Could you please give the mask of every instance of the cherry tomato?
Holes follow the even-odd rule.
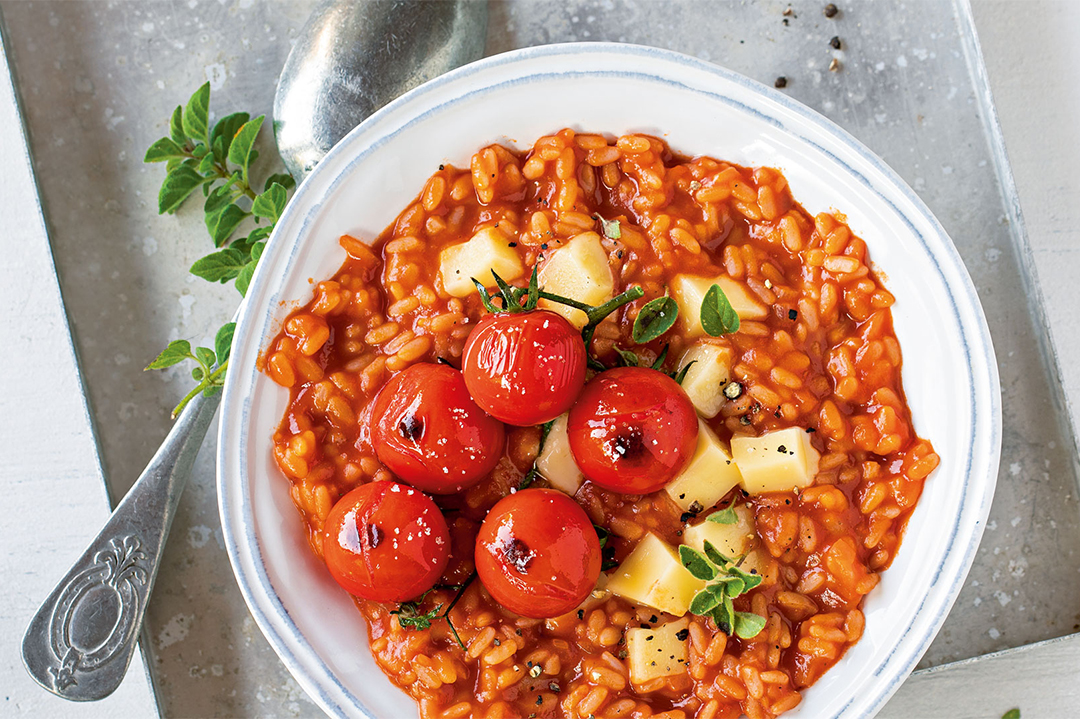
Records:
[[[463,369],[466,385],[477,404],[493,416],[510,425],[527,426],[546,423],[564,413],[573,403],[584,384],[586,367],[586,350],[580,332],[561,316],[545,309],[526,312],[489,314],[483,318],[469,336],[464,350]]]
[[[484,586],[496,601],[511,611],[529,618],[548,618],[567,613],[579,605],[595,587],[601,568],[601,550],[596,532],[584,510],[571,498],[556,490],[535,488],[519,491],[503,498],[488,513],[477,536],[475,554],[477,574]]]
[[[415,598],[431,588],[446,569],[450,553],[450,537],[444,517],[432,499],[425,494],[406,485],[389,481],[379,481],[359,486],[337,501],[327,518],[324,529],[323,555],[332,576],[347,591],[364,599],[385,602],[400,602]]]
[[[454,493],[476,484],[494,469],[504,450],[505,430],[504,425],[481,410],[469,395],[461,372],[447,365],[420,363],[403,370],[389,380],[376,399],[373,411],[373,443],[379,459],[400,479],[422,490],[437,494]]]
[[[692,403],[679,385],[665,374],[648,368],[624,367],[601,372],[587,384],[568,415],[568,434],[571,451],[582,473],[594,483],[610,490],[627,494],[646,494],[660,489],[677,476],[692,456],[696,448],[698,430],[697,415]]]

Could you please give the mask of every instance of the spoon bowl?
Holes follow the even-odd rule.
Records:
[[[386,103],[429,80],[483,56],[487,19],[487,2],[475,0],[369,0],[362,2],[326,0],[314,10],[286,61],[279,80],[274,105],[274,130],[279,153],[289,171],[299,182],[341,138]]]

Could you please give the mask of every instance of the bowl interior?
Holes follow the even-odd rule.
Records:
[[[239,322],[223,408],[219,455],[219,490],[226,541],[241,588],[257,621],[298,681],[332,714],[384,717],[416,716],[415,703],[385,679],[368,652],[366,630],[357,609],[309,550],[304,529],[270,453],[270,440],[286,405],[289,394],[256,370],[256,359],[290,310],[311,298],[311,282],[333,275],[345,257],[336,240],[344,232],[370,241],[412,200],[440,162],[466,167],[474,150],[495,141],[522,149],[561,127],[614,134],[636,131],[657,135],[685,155],[708,155],[745,165],[778,167],[788,179],[794,196],[811,214],[834,208],[845,214],[897,298],[892,314],[904,357],[904,385],[918,433],[932,441],[943,462],[928,481],[897,558],[865,602],[866,630],[863,639],[809,691],[791,717],[852,717],[873,715],[911,670],[946,617],[977,547],[993,492],[1000,441],[1000,400],[992,348],[975,292],[953,246],[927,209],[891,170],[843,131],[794,101],[733,73],[670,52],[624,45],[592,44],[534,48],[491,58],[433,81],[388,106],[341,142],[296,193],[263,256]]]

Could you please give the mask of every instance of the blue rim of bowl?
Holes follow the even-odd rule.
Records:
[[[842,128],[808,107],[756,81],[716,65],[669,50],[629,44],[599,42],[547,45],[521,49],[477,61],[427,82],[382,108],[335,145],[300,187],[278,225],[285,228],[301,204],[296,201],[331,160],[345,152],[383,118],[435,90],[493,68],[552,56],[592,54],[619,54],[656,59],[702,71],[769,99],[835,139],[879,174],[889,188],[898,192],[932,228],[937,252],[908,216],[865,175],[839,156],[777,118],[720,93],[684,84],[665,75],[633,71],[531,72],[458,95],[410,117],[406,122],[376,136],[320,193],[326,199],[359,162],[408,127],[475,94],[495,92],[506,86],[556,77],[609,75],[656,82],[699,94],[757,116],[824,154],[867,187],[901,219],[931,260],[949,296],[964,347],[971,386],[971,431],[964,471],[964,500],[979,499],[974,526],[949,590],[938,598],[936,614],[908,650],[891,681],[880,689],[863,716],[873,716],[904,681],[941,627],[961,588],[981,539],[995,488],[1001,441],[1001,401],[996,362],[989,330],[974,287],[958,253],[943,227],[913,190],[889,166]],[[251,385],[258,370],[254,367],[241,381],[238,371],[229,373],[222,403],[217,462],[219,510],[227,552],[244,598],[257,624],[290,672],[327,712],[336,716],[360,715],[377,719],[374,713],[340,682],[295,625],[271,584],[255,534],[250,504],[243,502],[241,528],[233,526],[228,460],[228,420],[240,404],[239,499],[250,497],[246,455],[248,421],[252,397],[233,387]],[[984,388],[988,390],[990,425],[983,442],[989,442],[992,453],[986,466],[987,478],[981,496],[970,494],[974,453],[984,421],[979,422],[976,379],[972,371],[972,343],[980,348],[987,372]],[[258,321],[245,301],[238,318],[236,338],[265,338],[272,313],[265,313],[255,334],[250,326]],[[961,513],[951,529],[947,549],[930,585],[936,585],[959,536]],[[272,279],[262,268],[270,263],[262,262],[252,281],[247,296],[257,297]],[[304,236],[311,219],[323,204],[319,200],[310,205],[295,237]],[[249,547],[256,576],[248,576],[241,557],[240,543]],[[874,676],[893,663],[900,642],[878,664]],[[946,280],[941,259],[962,279],[960,288]],[[265,254],[277,254],[283,241],[275,231]],[[335,694],[350,700],[344,707],[326,690],[325,682],[333,684]],[[285,623],[289,636],[280,635],[270,615]],[[976,318],[974,323],[962,321],[961,304]],[[294,242],[287,264],[291,266],[301,245]],[[833,716],[842,716],[855,700],[854,696]],[[274,292],[267,306],[276,307],[280,297]],[[314,665],[322,680],[315,680],[308,669]],[[916,616],[922,612],[930,593],[922,598]],[[253,592],[251,586],[261,587],[264,601]]]

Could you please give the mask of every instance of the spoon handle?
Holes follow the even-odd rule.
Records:
[[[220,392],[210,397],[200,395],[183,410],[160,448],[94,540],[40,608],[27,629],[22,646],[23,658],[28,672],[42,687],[64,698],[77,701],[97,700],[108,696],[120,685],[135,650],[147,603],[156,576],[166,538],[185,482],[220,400]]]

